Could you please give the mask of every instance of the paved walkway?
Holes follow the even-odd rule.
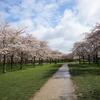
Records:
[[[76,96],[74,94],[74,89],[73,84],[70,78],[69,70],[67,64],[64,64],[54,75],[49,81],[48,79],[48,82],[41,88],[39,92],[36,93],[35,97],[30,99],[31,100],[76,100]]]

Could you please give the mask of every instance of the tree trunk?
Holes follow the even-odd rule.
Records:
[[[97,56],[93,55],[93,63],[96,63],[96,58],[95,57]]]
[[[41,58],[41,64],[43,64],[43,58]]]
[[[22,69],[23,63],[23,52],[21,52],[21,58],[20,65],[20,69]]]
[[[6,73],[6,55],[4,55],[3,58],[3,73]]]
[[[11,71],[13,67],[13,61],[14,55],[11,55]]]
[[[82,59],[83,57],[83,65],[85,62],[84,56],[83,55]]]
[[[35,62],[36,58],[34,55],[33,61],[33,65],[35,65],[35,64],[36,60]]]
[[[96,58],[95,56],[96,62],[97,65],[98,63],[98,53],[96,53]]]
[[[90,56],[91,55],[88,55],[88,59],[89,65],[91,63]]]
[[[55,64],[57,64],[57,59],[55,59]]]
[[[41,64],[41,58],[39,58],[38,64]]]

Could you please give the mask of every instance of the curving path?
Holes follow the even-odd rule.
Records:
[[[66,64],[64,64],[53,76],[52,78],[48,80],[46,84],[41,88],[39,92],[37,92],[35,96],[29,100],[77,100],[75,95],[74,92],[74,87],[72,81],[71,81],[69,72],[68,65]]]

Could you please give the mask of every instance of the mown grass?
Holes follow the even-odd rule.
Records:
[[[62,64],[46,64],[39,66],[39,65],[34,68],[28,68],[24,70],[15,71],[11,72],[6,72],[8,73],[2,74],[0,76],[0,100],[28,100],[28,98],[29,98],[35,94],[35,92],[37,92],[40,88],[52,75],[53,74],[56,72],[61,65]]]
[[[72,76],[72,79],[76,87],[76,93],[78,97],[78,100],[100,100],[100,65],[90,64],[91,65],[87,64],[69,64],[70,72]]]

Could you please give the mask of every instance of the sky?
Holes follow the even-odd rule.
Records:
[[[48,42],[50,47],[54,50],[58,50],[62,52],[67,53],[71,52],[71,50],[73,46],[74,43],[83,39],[84,38],[84,34],[85,32],[89,32],[95,25],[95,24],[100,22],[100,0],[0,0],[0,20],[5,21],[9,23],[13,26],[23,26],[27,27],[27,32],[31,34],[33,34],[33,36],[39,39],[44,40]]]

